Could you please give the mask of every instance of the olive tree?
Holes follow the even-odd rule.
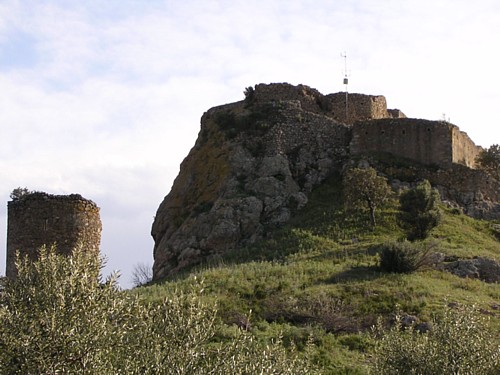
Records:
[[[431,329],[423,333],[411,327],[405,329],[401,323],[401,318],[397,315],[396,323],[389,331],[385,331],[380,321],[374,331],[377,337],[373,373],[382,375],[411,374],[433,374],[496,375],[500,366],[500,346],[494,330],[489,329],[488,318],[481,314],[475,306],[458,306],[454,308],[446,307],[442,315],[434,317],[431,323]]]
[[[384,177],[378,176],[376,170],[372,168],[352,168],[345,173],[343,182],[344,192],[344,201],[347,207],[352,207],[357,208],[361,207],[368,208],[369,212],[371,225],[376,227],[376,219],[375,212],[389,197],[392,191]]]
[[[202,285],[195,285],[191,291],[174,293],[159,303],[141,301],[139,294],[121,290],[117,283],[117,274],[101,280],[102,259],[94,253],[85,252],[79,247],[69,256],[58,255],[53,247],[40,249],[38,261],[33,262],[26,258],[17,260],[18,278],[4,281],[0,293],[0,374],[228,374],[270,373],[291,374],[314,373],[306,361],[287,351],[278,340],[263,347],[248,332],[238,331],[231,341],[222,341],[214,339],[221,327],[214,306],[205,304],[201,297]]]

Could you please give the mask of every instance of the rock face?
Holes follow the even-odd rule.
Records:
[[[494,260],[482,257],[477,257],[477,258],[466,260],[458,260],[444,265],[444,269],[462,278],[468,278],[479,279],[489,283],[500,283],[500,263]]]
[[[246,100],[213,108],[202,115],[201,128],[196,143],[181,165],[180,172],[171,190],[159,207],[152,228],[152,235],[155,241],[153,279],[161,279],[202,261],[216,258],[227,251],[256,242],[269,231],[284,224],[307,203],[310,192],[332,174],[341,171],[354,149],[357,158],[363,157],[363,134],[371,134],[368,130],[355,133],[356,123],[384,125],[386,120],[401,133],[410,136],[418,131],[405,133],[405,126],[418,126],[422,120],[408,120],[400,110],[387,110],[385,97],[350,93],[348,112],[345,103],[345,93],[323,95],[316,90],[303,85],[294,86],[287,84],[259,84],[245,92]],[[426,178],[439,189],[443,198],[457,205],[467,213],[483,218],[500,218],[498,182],[485,177],[483,172],[453,163],[450,167],[438,169],[406,167],[401,170],[393,166],[383,172],[390,178],[402,184],[413,183],[417,180]],[[474,143],[447,144],[442,140],[436,143],[436,155],[447,153],[460,155],[462,146],[472,149]],[[394,145],[397,139],[387,139],[384,128],[380,132],[375,143],[377,151],[394,153],[393,146],[386,148],[384,144]],[[425,135],[443,127],[442,123],[426,121]],[[401,147],[405,148],[412,139],[406,139]]]
[[[254,242],[262,237],[268,229],[277,227],[287,222],[295,211],[307,204],[309,192],[334,171],[340,169],[347,156],[350,139],[349,126],[338,122],[330,115],[322,110],[320,105],[305,86],[294,87],[288,84],[287,88],[295,96],[291,100],[277,100],[260,98],[258,89],[244,101],[213,108],[204,114],[201,121],[201,130],[195,145],[181,165],[180,174],[176,179],[171,191],[159,207],[152,229],[152,234],[155,241],[154,258],[154,279],[160,279],[181,269],[197,263],[202,259],[210,259],[236,247]]]

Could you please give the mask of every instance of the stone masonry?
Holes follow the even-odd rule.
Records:
[[[44,193],[36,192],[21,197],[8,202],[7,256],[6,271],[6,276],[13,279],[16,275],[15,259],[17,250],[23,256],[27,256],[34,261],[37,257],[39,248],[44,245],[49,246],[56,244],[58,253],[66,255],[70,254],[75,247],[81,244],[86,251],[99,252],[101,229],[101,223],[99,209],[95,203],[77,194],[67,195],[52,195]]]
[[[352,155],[374,152],[381,152],[403,157],[428,165],[435,165],[445,168],[450,168],[452,164],[461,164],[473,169],[475,160],[481,149],[473,143],[466,133],[460,131],[457,126],[447,122],[402,118],[400,119],[379,119],[358,122],[353,125],[353,136],[350,148]]]

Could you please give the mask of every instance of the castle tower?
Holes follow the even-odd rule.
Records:
[[[27,194],[8,202],[7,254],[6,261],[6,277],[14,278],[17,272],[15,267],[16,251],[19,250],[21,256],[27,256],[36,261],[39,248],[44,245],[49,246],[56,244],[58,253],[68,255],[78,244],[82,244],[85,250],[99,253],[101,231],[102,227],[99,212],[99,207],[93,202],[77,194],[65,195],[51,195],[46,193],[37,192]]]

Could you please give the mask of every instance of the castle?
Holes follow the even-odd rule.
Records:
[[[65,195],[55,195],[39,192],[27,194],[8,202],[7,254],[6,261],[6,277],[15,278],[17,273],[15,263],[17,250],[22,257],[27,256],[34,261],[37,257],[39,248],[45,245],[49,246],[56,244],[58,253],[66,255],[71,253],[76,246],[82,245],[86,251],[99,253],[101,231],[102,227],[99,212],[99,207],[93,202],[77,194]]]
[[[211,108],[201,117],[201,128],[195,144],[180,166],[180,171],[170,191],[158,208],[151,232],[155,242],[153,278],[160,279],[208,259],[215,259],[222,254],[253,243],[264,237],[269,230],[285,225],[297,211],[306,205],[313,190],[331,176],[340,176],[347,164],[354,165],[359,158],[371,164],[385,160],[389,161],[384,172],[394,186],[410,185],[419,179],[427,179],[438,189],[443,199],[460,208],[466,213],[479,218],[499,218],[500,212],[498,182],[480,170],[474,169],[476,157],[481,149],[456,126],[447,122],[407,118],[399,109],[388,109],[384,96],[339,93],[324,95],[309,86],[283,83],[257,84],[246,89],[244,100]]]
[[[351,125],[352,137],[349,144],[351,156],[368,152],[387,153],[397,156],[407,158],[426,165],[434,165],[444,168],[448,168],[453,164],[461,164],[474,169],[476,158],[481,150],[470,138],[455,125],[445,121],[432,121],[420,119],[408,119],[400,109],[388,109],[385,97],[380,95],[348,94],[342,92],[325,95],[314,89],[304,85],[295,86],[285,83],[268,84],[256,84],[253,95],[255,103],[263,103],[275,100],[288,101],[298,101],[303,110],[328,116],[341,123]]]

